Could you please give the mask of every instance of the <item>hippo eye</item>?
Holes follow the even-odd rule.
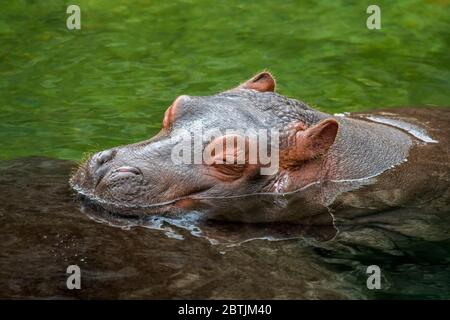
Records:
[[[213,164],[212,167],[214,169],[212,174],[210,173],[212,175],[221,180],[228,181],[232,181],[242,177],[246,168],[246,166],[245,165],[237,164]]]
[[[257,165],[250,164],[249,157],[249,148],[250,142],[248,138],[233,134],[217,137],[207,145],[203,153],[204,159],[204,164],[208,165],[208,174],[213,176],[223,181],[233,181],[239,179],[245,175],[249,177],[253,175]]]

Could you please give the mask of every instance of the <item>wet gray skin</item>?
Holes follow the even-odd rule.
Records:
[[[421,208],[422,214],[448,212],[449,187],[448,125],[450,113],[445,109],[414,108],[378,111],[369,114],[331,115],[317,111],[297,100],[284,97],[274,92],[276,80],[265,71],[235,88],[212,96],[202,97],[181,96],[167,109],[161,133],[149,140],[96,153],[80,167],[71,180],[72,187],[90,203],[121,215],[160,214],[179,215],[192,210],[203,212],[211,219],[251,222],[289,222],[313,224],[329,224],[330,216],[339,224],[359,222],[370,223],[370,217],[396,212],[395,219],[399,219],[407,208]],[[218,129],[223,132],[227,129],[274,129],[280,131],[279,170],[272,175],[261,175],[262,164],[174,164],[170,154],[180,140],[181,132],[198,128],[200,120],[203,130]],[[201,145],[202,151],[212,142],[208,140]]]

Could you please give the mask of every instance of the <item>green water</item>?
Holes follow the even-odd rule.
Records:
[[[449,105],[449,71],[450,7],[448,1],[376,1],[381,8],[382,30],[368,30],[366,26],[366,7],[374,1],[360,1],[353,4],[348,1],[283,1],[280,5],[270,1],[228,1],[224,2],[208,1],[75,1],[81,7],[81,30],[69,31],[66,27],[66,7],[73,2],[61,1],[2,1],[0,16],[0,159],[7,159],[35,155],[77,160],[85,153],[149,138],[160,129],[163,112],[175,97],[182,94],[207,95],[232,87],[266,67],[277,77],[279,93],[301,99],[323,111],[340,112],[391,106],[422,105]]]

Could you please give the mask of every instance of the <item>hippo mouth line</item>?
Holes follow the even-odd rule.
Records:
[[[102,199],[91,193],[86,191],[79,187],[71,184],[73,190],[77,192],[78,196],[84,201],[106,208],[113,207],[117,209],[122,209],[149,210],[153,209],[157,211],[169,211],[174,208],[173,205],[178,202],[184,200],[192,200],[196,201],[209,200],[221,200],[246,198],[254,196],[264,196],[283,197],[295,194],[320,183],[319,181],[309,184],[299,189],[288,192],[281,193],[275,192],[262,192],[228,196],[198,196],[192,194],[161,202],[150,204],[130,204],[122,203],[120,204]]]
[[[100,177],[97,181],[94,188],[98,188],[97,187],[106,177],[110,178],[132,176],[143,176],[142,172],[139,168],[131,166],[122,166],[111,170],[110,170],[101,176]]]
[[[136,167],[128,166],[122,166],[118,168],[117,168],[112,171],[112,173],[117,173],[115,172],[122,173],[130,173],[135,175],[139,175],[142,174],[141,170]]]

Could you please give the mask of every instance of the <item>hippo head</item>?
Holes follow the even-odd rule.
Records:
[[[269,72],[262,72],[234,89],[210,96],[179,96],[165,112],[161,131],[151,139],[134,144],[117,147],[97,153],[81,165],[70,181],[72,187],[86,198],[105,204],[123,208],[157,206],[169,209],[193,207],[198,199],[227,198],[232,202],[233,197],[252,194],[271,193],[281,193],[293,190],[319,179],[323,159],[336,137],[339,124],[331,116],[314,110],[301,102],[275,93],[275,81]],[[261,156],[261,149],[266,154],[264,162]]]

